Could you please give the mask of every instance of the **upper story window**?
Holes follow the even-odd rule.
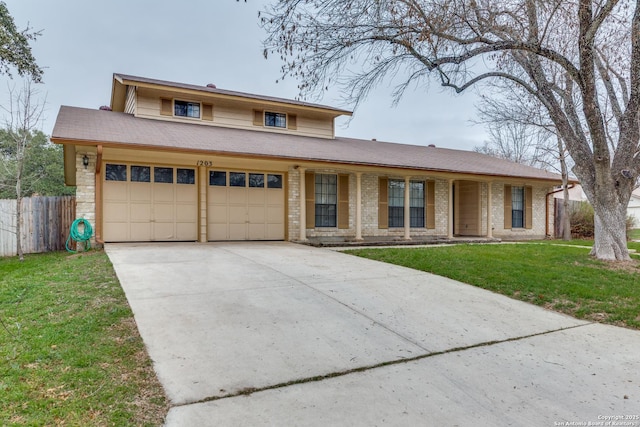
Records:
[[[175,100],[174,103],[174,115],[181,117],[200,118],[200,103],[194,102],[183,101]]]
[[[287,128],[286,118],[286,114],[282,113],[266,112],[264,114],[264,122],[265,126],[270,127]]]

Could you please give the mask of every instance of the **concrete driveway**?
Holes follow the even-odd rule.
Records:
[[[518,425],[547,426],[614,421],[613,417],[640,427],[640,332],[581,321],[441,277],[332,251],[282,242],[252,243],[180,244],[110,244],[105,246],[132,308],[143,339],[172,406],[166,421],[167,426],[345,425],[352,426],[399,425]]]

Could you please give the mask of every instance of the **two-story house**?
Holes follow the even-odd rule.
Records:
[[[304,102],[217,89],[214,85],[199,86],[114,74],[110,108],[92,109],[61,106],[51,140],[64,146],[66,184],[77,186],[77,215],[95,224],[97,242],[165,241],[278,240],[302,241],[315,240],[409,239],[433,237],[476,236],[512,239],[542,238],[552,230],[549,193],[560,180],[559,175],[474,152],[335,137],[334,120],[341,115],[351,115],[350,111]]]

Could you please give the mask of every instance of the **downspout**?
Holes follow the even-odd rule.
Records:
[[[95,195],[95,204],[96,208],[95,217],[95,239],[98,244],[105,245],[101,235],[102,229],[102,189],[101,168],[103,149],[102,145],[97,145],[97,153],[95,171],[95,186],[96,190]]]
[[[545,234],[547,237],[551,237],[550,234],[549,213],[549,196],[564,190],[563,189],[563,188],[560,189],[551,191],[546,194],[545,199],[546,203],[545,204]],[[576,184],[570,184],[567,189],[571,189],[574,188]]]

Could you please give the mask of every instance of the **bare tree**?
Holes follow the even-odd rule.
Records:
[[[40,122],[44,108],[44,100],[38,100],[38,91],[34,89],[32,81],[28,80],[20,90],[9,88],[9,107],[2,107],[6,114],[6,131],[7,137],[12,144],[11,151],[13,152],[14,164],[12,170],[14,174],[16,205],[16,235],[17,253],[21,262],[25,259],[22,247],[22,208],[24,173],[29,145]]]
[[[491,139],[482,146],[474,148],[476,151],[549,170],[553,170],[561,174],[563,194],[563,207],[560,220],[563,225],[563,240],[571,240],[571,230],[569,210],[569,170],[568,163],[571,159],[567,155],[566,147],[546,113],[543,105],[528,93],[509,81],[491,85],[500,96],[492,98],[483,97],[477,107],[479,111],[479,119],[475,122],[487,125]]]
[[[408,77],[398,84],[395,94],[398,98],[409,85],[432,78],[459,93],[473,86],[494,80],[505,80],[517,85],[540,102],[575,162],[573,169],[595,211],[595,239],[592,255],[604,260],[629,260],[625,227],[626,210],[636,179],[640,173],[640,3],[635,0],[280,0],[262,14],[262,22],[269,34],[265,42],[265,54],[279,54],[284,62],[282,71],[299,79],[302,96],[321,91],[330,84],[338,83],[349,89],[349,96],[356,104],[383,78],[406,73]]]

